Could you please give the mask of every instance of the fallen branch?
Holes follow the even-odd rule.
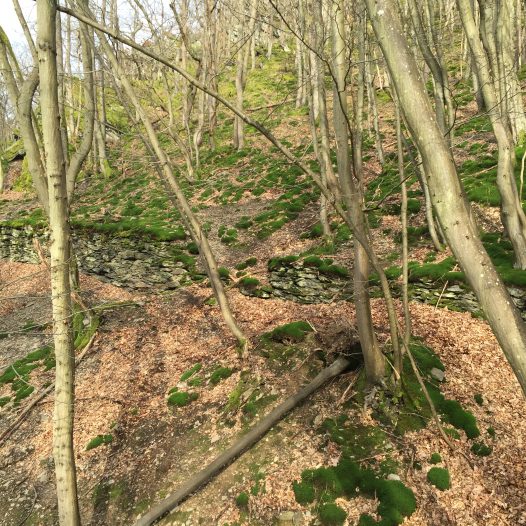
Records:
[[[136,521],[135,526],[149,526],[170,512],[184,501],[194,492],[217,475],[248,449],[258,442],[271,428],[289,412],[329,380],[339,375],[348,367],[350,362],[344,358],[339,358],[330,366],[319,373],[310,383],[295,394],[288,398],[268,415],[261,420],[245,435],[236,443],[221,454],[205,468],[193,476],[178,490],[161,501]]]

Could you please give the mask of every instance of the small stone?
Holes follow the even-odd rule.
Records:
[[[432,368],[430,372],[431,376],[437,380],[437,381],[442,382],[444,381],[445,375],[444,371],[441,370],[437,368]]]
[[[397,475],[398,474],[390,473],[387,478],[389,480],[395,481],[399,481],[401,480],[399,476]]]
[[[277,525],[280,526],[293,526],[298,523],[295,520],[295,516],[294,512],[290,511],[285,511],[280,514],[277,519]]]
[[[47,471],[44,471],[40,473],[37,478],[37,482],[43,485],[48,483],[49,479],[49,475]]]

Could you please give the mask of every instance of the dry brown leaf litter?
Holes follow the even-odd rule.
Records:
[[[90,508],[90,490],[103,478],[133,477],[137,484],[157,482],[159,476],[174,480],[166,489],[175,489],[181,480],[170,476],[177,468],[188,474],[214,458],[217,447],[227,447],[241,428],[238,420],[233,428],[224,428],[221,410],[239,377],[239,371],[212,389],[203,389],[198,401],[172,415],[166,405],[166,391],[177,383],[181,373],[199,361],[206,365],[217,363],[249,368],[280,393],[291,393],[294,386],[269,372],[264,359],[251,357],[239,364],[232,339],[226,333],[218,309],[201,305],[211,292],[207,289],[195,286],[183,291],[184,297],[146,298],[142,307],[109,314],[98,335],[91,356],[80,367],[77,375],[76,444],[80,489],[86,493],[83,506]],[[497,438],[492,456],[482,458],[471,455],[466,440],[455,443],[472,458],[475,466],[473,472],[458,452],[449,452],[431,427],[404,438],[424,467],[423,471],[409,470],[403,478],[418,498],[418,510],[405,524],[512,525],[526,523],[524,497],[526,463],[522,454],[526,433],[523,416],[526,407],[517,383],[486,323],[469,315],[412,303],[413,328],[440,356],[446,367],[445,395],[460,401],[476,415],[483,435],[489,425],[495,429]],[[251,498],[250,510],[253,517],[270,522],[280,510],[302,508],[295,503],[291,484],[304,469],[337,462],[338,450],[330,447],[320,449],[320,437],[313,434],[313,422],[294,419],[294,415],[282,425],[294,436],[274,452],[265,472],[265,493]],[[351,304],[341,303],[305,306],[283,301],[247,298],[233,291],[231,298],[233,308],[241,324],[250,335],[258,335],[276,325],[306,318],[320,333],[329,330],[337,319],[353,324],[354,310]],[[50,457],[52,403],[48,399],[16,434],[16,443],[31,444],[35,449],[21,464],[29,476],[36,479],[42,474],[42,460]],[[208,445],[198,447],[197,455],[187,443],[185,459],[178,458],[177,452],[159,449],[163,436],[141,436],[142,423],[162,420],[168,423],[165,433],[177,434],[178,430],[168,431],[173,420],[178,424],[206,430],[210,438]],[[16,291],[29,295],[48,291],[44,271],[33,265],[0,263],[1,279],[13,281],[25,274],[34,274],[33,278],[17,282]],[[425,480],[430,454],[440,452],[451,475],[452,489],[446,492],[435,491]],[[226,498],[210,507],[210,514],[223,524],[236,518],[235,496],[253,483],[249,478],[243,483],[233,483]],[[334,415],[335,403],[347,385],[340,379],[319,393],[309,402],[318,414],[327,417]],[[83,285],[94,299],[131,300],[133,295],[89,277],[83,279]],[[182,509],[191,508],[198,502],[202,512],[207,512],[206,499],[215,498],[224,474],[184,505]],[[115,446],[84,451],[87,442],[96,435],[109,433],[113,422],[117,422]],[[375,503],[364,499],[340,503],[355,520],[361,512],[374,511]],[[388,338],[386,317],[382,302],[376,299],[373,303],[374,318],[383,339]],[[3,316],[16,307],[16,300],[2,302]],[[485,404],[480,407],[472,400],[475,393],[483,393]],[[139,444],[140,455],[130,445],[132,436]],[[2,289],[5,295],[14,285]],[[152,423],[151,432],[159,433]],[[129,445],[119,448],[119,441]]]

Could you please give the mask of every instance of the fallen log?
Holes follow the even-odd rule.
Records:
[[[315,391],[328,381],[337,376],[349,367],[350,363],[346,358],[340,357],[332,365],[322,371],[307,385],[295,394],[288,398],[268,415],[261,420],[245,435],[233,445],[221,454],[205,468],[190,478],[174,493],[165,498],[152,508],[135,522],[135,526],[149,526],[165,516],[172,511],[192,494],[222,471],[238,457],[255,444],[280,420],[291,410],[298,405]]]

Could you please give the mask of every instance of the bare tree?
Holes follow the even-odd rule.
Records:
[[[53,452],[55,467],[59,521],[61,526],[74,526],[80,524],[73,443],[74,379],[74,360],[70,274],[70,244],[69,211],[66,180],[65,159],[60,131],[59,92],[57,69],[56,28],[56,2],[52,0],[37,0],[37,43],[40,84],[40,99],[41,105],[43,145],[46,158],[45,171],[48,182],[49,194],[49,211],[52,303],[53,317],[53,333],[56,362],[55,407],[53,422]]]
[[[522,207],[514,175],[515,156],[510,129],[507,120],[507,113],[503,104],[507,98],[502,95],[504,79],[499,74],[495,43],[492,32],[486,28],[486,37],[489,53],[484,48],[477,29],[469,0],[456,0],[466,35],[473,57],[475,67],[498,146],[497,184],[501,198],[501,218],[514,249],[517,268],[526,269],[526,216]],[[495,15],[494,11],[490,8],[486,15]],[[493,61],[489,58],[495,55]],[[499,90],[495,89],[496,84]]]
[[[519,382],[526,394],[526,328],[503,283],[478,237],[478,229],[461,185],[448,146],[438,125],[423,83],[420,77],[415,59],[411,52],[402,29],[398,12],[393,0],[366,0],[369,17],[390,71],[409,130],[422,155],[434,207],[448,243],[464,271]]]

